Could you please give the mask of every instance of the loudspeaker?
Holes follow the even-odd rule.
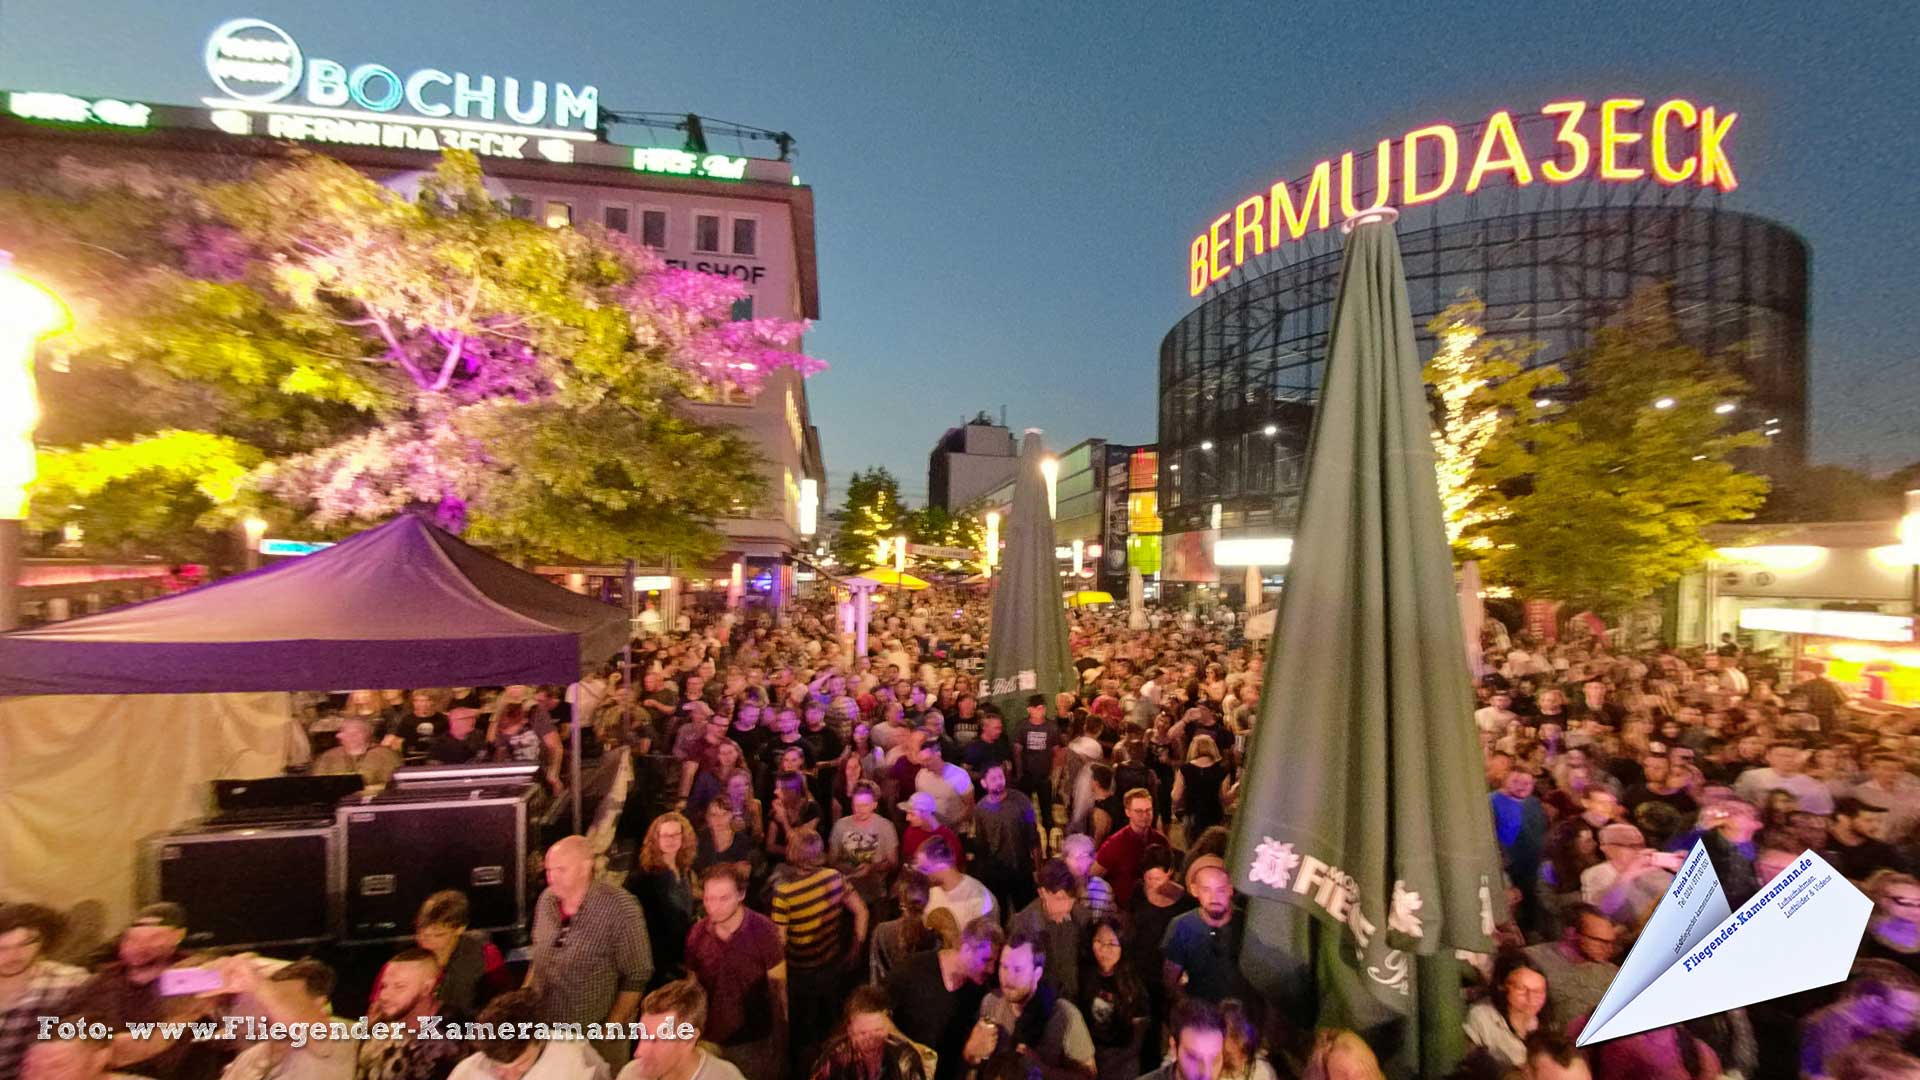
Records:
[[[342,939],[353,943],[404,940],[412,935],[415,914],[423,901],[438,890],[455,889],[467,895],[471,909],[470,928],[486,932],[522,927],[528,916],[529,806],[535,791],[531,789],[473,789],[460,798],[443,792],[416,794],[391,791],[366,802],[342,805],[337,811],[343,854]]]
[[[189,923],[188,947],[252,947],[320,942],[331,939],[339,914],[337,831],[332,825],[321,827],[187,828],[150,839],[145,893],[149,899],[176,902],[187,910]]]

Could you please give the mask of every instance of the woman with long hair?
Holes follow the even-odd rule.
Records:
[[[1526,1039],[1539,1029],[1548,999],[1548,984],[1545,974],[1525,955],[1516,951],[1503,954],[1495,965],[1490,1000],[1478,1003],[1469,1010],[1464,1026],[1467,1038],[1476,1048],[1475,1053],[1483,1055],[1502,1068],[1523,1068],[1526,1063]]]
[[[1172,795],[1176,811],[1183,813],[1188,837],[1196,837],[1207,829],[1222,823],[1225,817],[1224,798],[1229,772],[1215,741],[1210,735],[1198,734],[1190,742],[1185,763],[1181,765],[1175,777]]]
[[[653,819],[626,884],[640,903],[655,965],[653,981],[656,986],[680,978],[684,973],[684,953],[687,936],[699,916],[695,900],[693,866],[698,847],[690,821],[680,813],[670,811]]]
[[[761,801],[752,794],[752,777],[745,769],[730,775],[723,792],[712,801],[726,807],[734,818],[736,830],[743,831],[757,845],[764,836],[766,820]]]
[[[1224,1028],[1223,1063],[1219,1080],[1278,1080],[1273,1066],[1261,1053],[1261,1035],[1249,1011],[1241,1001],[1229,998],[1221,1003],[1220,1010]]]
[[[862,760],[854,754],[848,754],[840,759],[838,763],[831,766],[830,789],[833,818],[836,822],[852,813],[852,795],[860,783],[869,781]]]
[[[938,935],[925,922],[931,884],[924,875],[913,869],[902,870],[892,892],[902,911],[900,915],[875,927],[871,936],[870,981],[878,986],[884,984],[890,973],[901,961],[916,953],[938,949],[942,943]]]
[[[1081,976],[1076,1001],[1094,1043],[1097,1080],[1137,1080],[1141,1073],[1140,1060],[1141,1044],[1148,1024],[1150,1005],[1146,988],[1130,960],[1124,955],[1125,925],[1113,915],[1097,920],[1087,938],[1087,954],[1080,962]]]

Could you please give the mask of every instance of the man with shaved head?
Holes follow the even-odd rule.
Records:
[[[635,1016],[654,969],[644,917],[632,893],[594,878],[596,856],[586,839],[577,835],[563,838],[546,852],[545,869],[548,885],[536,904],[527,987],[539,995],[539,1020],[549,1023],[626,1024]],[[625,1040],[596,1041],[595,1048],[616,1069],[627,1061],[630,1048]]]

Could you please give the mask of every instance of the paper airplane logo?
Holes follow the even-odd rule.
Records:
[[[1768,883],[1737,911],[1731,910],[1703,844],[1697,842],[1576,1042],[1582,1047],[1834,983],[1847,977],[1873,906],[1870,900],[1810,849]]]

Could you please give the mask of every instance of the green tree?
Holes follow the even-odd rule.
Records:
[[[875,566],[879,542],[904,535],[908,520],[908,512],[899,499],[898,480],[883,466],[855,473],[847,487],[841,524],[832,545],[832,552],[837,561],[850,572]]]
[[[1750,518],[1765,500],[1767,481],[1740,469],[1729,459],[1735,450],[1765,442],[1757,432],[1729,430],[1730,418],[1716,407],[1741,395],[1746,385],[1723,364],[1683,341],[1663,289],[1636,293],[1615,323],[1598,331],[1591,347],[1569,360],[1576,392],[1566,404],[1555,406],[1516,437],[1495,442],[1483,459],[1485,476],[1505,497],[1505,513],[1475,529],[1487,542],[1485,578],[1526,595],[1554,598],[1604,611],[1620,610],[1701,564],[1712,552],[1704,531],[1711,525]]]
[[[0,192],[0,240],[77,304],[79,328],[42,384],[49,412],[34,524],[46,530],[76,519],[99,544],[158,544],[187,517],[209,533],[253,512],[298,535],[338,536],[410,509],[519,555],[609,561],[628,555],[702,557],[718,547],[717,518],[761,496],[758,454],[730,429],[698,423],[679,405],[727,385],[747,391],[781,365],[809,374],[818,365],[793,350],[805,325],[778,320],[729,321],[738,283],[665,266],[655,254],[607,233],[544,228],[515,218],[488,194],[474,156],[450,152],[410,199],[329,158],[307,155],[261,168],[240,182],[211,183],[134,168],[11,178]],[[139,498],[166,504],[124,513]]]
[[[1508,512],[1483,463],[1496,442],[1511,437],[1546,408],[1541,393],[1566,381],[1559,369],[1548,365],[1529,370],[1526,363],[1543,346],[1538,342],[1484,335],[1484,304],[1468,290],[1427,324],[1439,344],[1422,372],[1433,399],[1435,422],[1432,440],[1436,456],[1436,470],[1449,538],[1460,560],[1482,555],[1488,543],[1481,527]]]
[[[984,544],[984,524],[980,515],[974,508],[963,508],[956,514],[942,507],[929,506],[909,513],[906,524],[906,533],[911,543],[937,547],[962,548],[980,551]],[[948,570],[961,570],[973,564],[969,560],[933,560],[933,564]]]

